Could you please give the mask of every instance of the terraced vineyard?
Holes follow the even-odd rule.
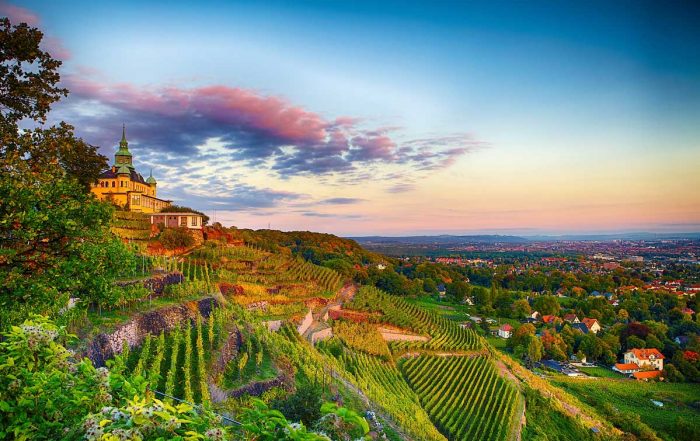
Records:
[[[382,291],[373,287],[363,286],[352,301],[347,303],[347,308],[371,312],[378,312],[382,314],[381,320],[403,328],[409,329],[414,332],[432,337],[428,342],[414,341],[391,342],[390,347],[395,354],[417,349],[426,350],[460,352],[473,351],[483,348],[478,336],[471,330],[462,328],[454,322],[410,303],[399,297],[390,296]]]
[[[481,440],[494,441],[507,439],[516,421],[516,409],[521,398],[516,387],[501,377],[489,359],[485,357],[450,356],[450,357],[423,355],[403,361],[401,368],[407,381],[418,396],[421,404],[437,428],[451,440]]]
[[[141,376],[149,382],[151,388],[190,402],[205,403],[210,400],[207,383],[209,358],[214,353],[210,350],[219,346],[223,337],[223,329],[230,312],[225,309],[217,309],[208,318],[172,331],[155,336],[147,334],[141,346],[132,351],[125,347],[118,359],[126,373]]]

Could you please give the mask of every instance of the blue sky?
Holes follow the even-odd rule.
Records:
[[[700,99],[700,7],[690,2],[383,2],[29,2],[13,3],[35,14],[40,27],[70,54],[64,65],[64,79],[74,93],[54,114],[75,124],[79,133],[111,155],[124,118],[137,160],[160,171],[161,194],[205,210],[216,210],[223,221],[241,226],[323,230],[340,234],[388,234],[509,231],[560,232],[699,229]],[[180,105],[176,119],[167,108],[172,101]],[[212,103],[212,95],[226,95],[225,102]],[[271,118],[271,113],[290,114],[289,118]],[[337,198],[353,203],[322,203]]]

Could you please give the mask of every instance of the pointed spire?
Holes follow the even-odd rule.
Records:
[[[120,143],[120,147],[123,148],[128,148],[128,143],[126,139],[125,130],[125,124],[123,124],[123,130],[122,137]]]
[[[152,167],[150,171],[150,175],[145,182],[151,185],[155,185],[157,183],[155,179],[152,174]]]

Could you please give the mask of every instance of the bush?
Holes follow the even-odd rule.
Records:
[[[112,401],[112,397],[109,382],[109,373],[106,368],[95,369],[88,359],[78,362],[74,361],[71,354],[62,344],[68,337],[63,328],[55,326],[43,316],[33,316],[21,325],[12,327],[10,332],[4,334],[5,339],[0,345],[0,439],[81,439],[80,424],[86,413],[95,411]]]
[[[170,228],[162,232],[159,237],[159,240],[166,249],[185,248],[194,245],[194,239],[186,228]]]
[[[296,392],[285,399],[275,400],[271,405],[272,408],[281,411],[290,421],[301,422],[307,426],[312,426],[321,416],[322,392],[320,387],[305,380],[302,384],[297,387]]]

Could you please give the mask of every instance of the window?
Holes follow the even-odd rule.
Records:
[[[115,181],[112,181],[112,186],[114,189],[115,185]]]
[[[180,219],[180,226],[183,227],[187,227],[187,216],[181,216]]]
[[[198,218],[197,216],[193,216],[192,219],[192,226],[197,226],[198,224]]]

